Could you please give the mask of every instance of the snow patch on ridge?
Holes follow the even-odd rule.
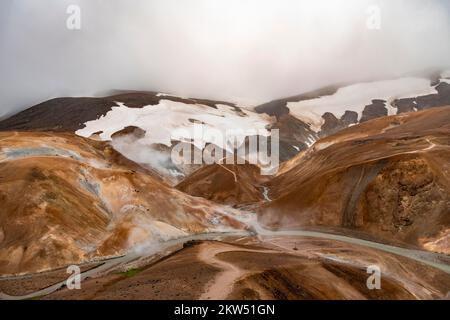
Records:
[[[437,93],[436,89],[432,87],[429,79],[419,78],[399,78],[401,79],[361,83],[341,88],[334,94],[313,99],[296,102],[289,102],[287,105],[292,115],[310,125],[312,130],[319,132],[324,122],[322,115],[327,112],[331,112],[339,119],[344,115],[345,111],[354,111],[358,113],[360,120],[365,106],[370,105],[374,99],[385,100],[389,115],[394,115],[398,111],[390,104],[396,99],[402,99]]]
[[[266,127],[270,122],[269,116],[261,115],[247,110],[237,111],[232,106],[217,104],[217,109],[201,104],[188,104],[163,99],[156,105],[151,105],[140,108],[130,108],[121,102],[105,115],[96,120],[86,122],[84,128],[76,131],[76,134],[85,137],[89,137],[94,133],[102,131],[99,137],[103,140],[110,140],[113,134],[129,126],[135,126],[147,131],[144,140],[147,145],[158,144],[171,146],[172,140],[189,141],[194,137],[194,131],[195,123],[202,123],[206,129],[216,129],[224,133],[228,130],[260,130],[257,132],[265,132],[266,137],[270,135]],[[208,143],[215,143],[215,136],[204,135],[201,139],[195,140],[195,146],[201,149]],[[239,132],[235,136],[239,138]]]

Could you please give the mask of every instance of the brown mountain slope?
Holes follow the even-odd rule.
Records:
[[[387,240],[392,239],[403,241],[434,251],[450,254],[450,106],[419,112],[377,119],[348,129],[319,141],[309,150],[300,154],[284,165],[280,173],[268,185],[271,191],[270,197],[276,200],[264,205],[259,212],[259,221],[277,229],[310,226],[330,226],[357,229]]]
[[[71,97],[57,98],[46,101],[31,107],[16,114],[4,120],[0,121],[0,131],[23,130],[33,130],[66,132],[73,132],[84,127],[86,122],[97,119],[102,116],[106,115],[112,108],[118,106],[117,102],[121,102],[132,108],[141,108],[148,105],[157,105],[162,99],[190,104],[200,103],[216,109],[216,104],[222,104],[231,106],[239,110],[235,105],[227,102],[198,99],[182,98],[169,95],[161,95],[155,92],[126,92],[115,95],[100,98],[86,97]]]
[[[222,214],[221,208],[203,199],[193,198],[167,186],[149,172],[124,158],[105,143],[84,139],[71,134],[17,133],[0,133],[0,261],[0,274],[12,274],[41,271],[124,253],[135,246],[201,232],[216,230],[218,225],[227,228],[241,226]]]
[[[193,196],[205,198],[212,201],[229,205],[246,204],[252,203],[264,200],[264,190],[262,185],[268,178],[260,175],[260,170],[257,166],[248,164],[242,165],[212,164],[201,168],[193,173],[176,186],[176,188]]]

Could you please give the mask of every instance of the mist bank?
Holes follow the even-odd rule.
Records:
[[[444,0],[318,0],[244,0],[191,0],[187,1],[167,0],[136,0],[132,2],[123,0],[61,0],[56,3],[50,0],[7,0],[0,3],[0,118],[50,98],[65,96],[104,96],[115,90],[145,90],[171,93],[176,95],[217,99],[254,105],[278,98],[301,93],[331,84],[397,77],[421,71],[450,66],[450,32],[449,3]],[[74,4],[80,7],[81,30],[68,30],[67,25],[67,7]]]

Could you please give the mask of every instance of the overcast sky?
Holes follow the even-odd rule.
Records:
[[[256,103],[300,93],[332,83],[384,77],[395,77],[409,72],[433,67],[450,66],[450,9],[449,0],[146,0],[0,0],[0,117],[53,97],[62,96],[99,95],[114,89],[151,90],[196,97],[206,97],[251,103]],[[70,30],[66,27],[67,7],[76,3],[81,9],[81,30]],[[378,5],[381,11],[381,30],[374,30],[367,28],[368,8],[372,5]]]

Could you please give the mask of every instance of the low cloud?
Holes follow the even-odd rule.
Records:
[[[153,90],[189,96],[208,97],[254,104],[276,98],[299,93],[337,82],[346,82],[384,77],[394,77],[423,69],[450,66],[450,6],[446,0],[236,0],[108,0],[39,0],[3,0],[0,4],[0,94],[1,100],[0,117],[20,110],[46,99],[59,96],[102,95],[114,89]],[[81,8],[81,30],[67,30],[67,6],[75,4]],[[368,8],[374,4],[380,9],[380,30],[367,29]]]

